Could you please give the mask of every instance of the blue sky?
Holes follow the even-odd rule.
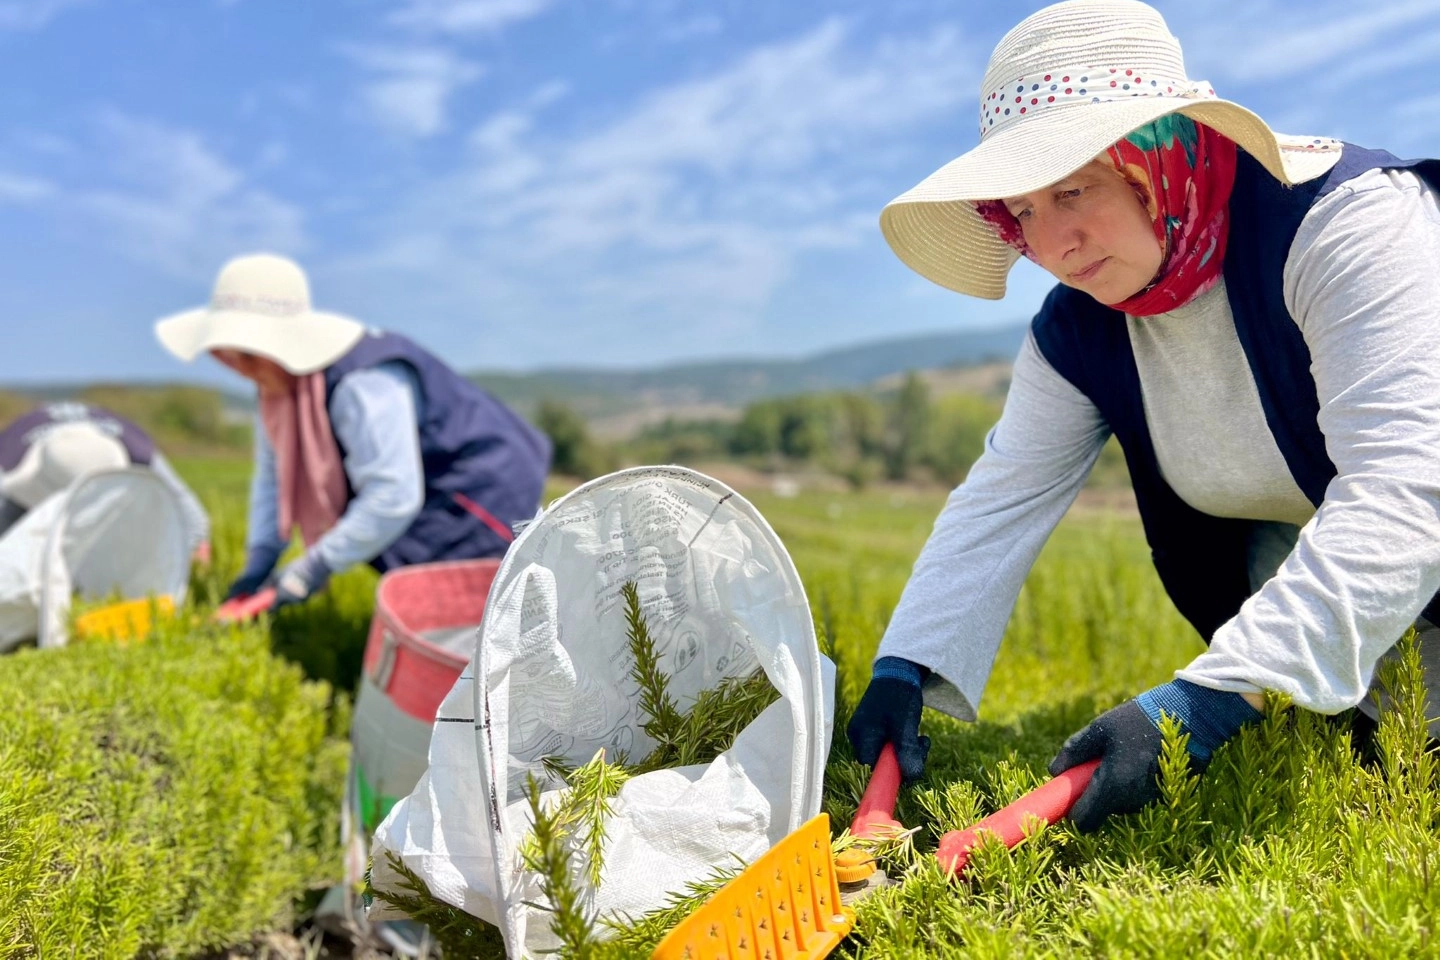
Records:
[[[1043,3],[832,0],[0,0],[0,294],[6,303],[0,381],[172,378],[229,382],[213,360],[185,367],[162,352],[149,332],[155,317],[206,301],[215,272],[228,256],[267,248],[297,257],[309,270],[317,306],[410,334],[458,367],[523,369],[564,364],[635,366],[722,355],[789,356],[893,334],[990,326],[1028,317],[1048,284],[1028,263],[1018,267],[1005,302],[976,301],[938,289],[901,266],[881,240],[876,221],[882,204],[975,143],[974,107],[988,52],[1008,28]],[[1185,48],[1189,71],[1286,132],[1336,136],[1408,155],[1440,155],[1440,2],[1409,0],[1362,5],[1338,0],[1157,3]]]

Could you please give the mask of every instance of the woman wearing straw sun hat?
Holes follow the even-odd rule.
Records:
[[[884,742],[893,742],[909,778],[922,772],[928,741],[918,735],[921,702],[972,720],[1021,584],[1041,547],[1078,492],[1108,435],[1115,434],[1125,452],[1153,561],[1170,597],[1210,646],[1172,679],[1105,713],[1068,740],[1050,767],[1053,774],[1098,757],[1101,766],[1070,815],[1086,831],[1154,799],[1162,711],[1182,721],[1196,768],[1258,713],[1262,690],[1284,691],[1299,706],[1330,714],[1358,705],[1373,716],[1367,695],[1378,664],[1412,623],[1418,628],[1438,713],[1440,560],[1440,269],[1440,166],[1321,138],[1277,135],[1258,117],[1187,76],[1178,43],[1156,11],[1134,0],[1075,0],[1043,9],[1022,22],[996,46],[979,95],[979,145],[889,204],[880,217],[884,235],[903,262],[941,286],[998,300],[1014,261],[1027,256],[1057,278],[1015,363],[1011,392],[983,455],[941,513],[881,642],[872,679],[848,730],[860,760],[873,763]]]
[[[276,608],[302,601],[317,592],[333,573],[366,561],[380,571],[421,562],[499,556],[512,540],[512,525],[535,514],[551,454],[548,440],[499,401],[447,368],[440,360],[400,335],[369,330],[350,318],[311,310],[308,282],[298,264],[263,253],[232,260],[220,271],[209,306],[163,319],[155,325],[160,343],[185,362],[205,351],[257,385],[259,400],[245,567],[226,599],[252,595],[273,578],[273,570],[297,526],[307,549],[276,579]]]

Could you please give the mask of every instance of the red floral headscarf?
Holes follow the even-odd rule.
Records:
[[[1165,116],[1136,130],[1099,156],[1132,186],[1149,213],[1156,237],[1163,252],[1162,265],[1154,280],[1131,298],[1111,306],[1131,316],[1151,316],[1174,310],[1213,287],[1221,275],[1229,228],[1228,203],[1235,179],[1236,147],[1229,139],[1179,113]],[[1000,200],[977,202],[976,210],[1006,244],[1034,261],[1019,224]]]

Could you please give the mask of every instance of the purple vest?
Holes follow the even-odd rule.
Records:
[[[19,417],[0,432],[0,470],[9,471],[16,467],[31,446],[48,432],[60,426],[75,423],[89,423],[122,443],[132,464],[146,466],[150,465],[155,452],[154,443],[146,433],[133,423],[103,408],[69,401],[44,405]]]
[[[325,370],[327,404],[341,378],[352,372],[401,361],[412,371],[419,386],[417,428],[424,475],[424,500],[420,513],[402,536],[370,563],[380,571],[417,563],[499,556],[509,547],[512,524],[534,517],[550,465],[551,441],[493,396],[451,370],[437,358],[401,335],[370,331],[348,353]]]

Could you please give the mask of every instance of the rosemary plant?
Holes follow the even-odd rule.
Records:
[[[642,730],[657,743],[652,752],[629,767],[632,774],[709,762],[732,745],[736,736],[779,696],[762,671],[758,670],[746,677],[730,677],[714,688],[701,691],[688,711],[681,713],[669,689],[669,677],[659,666],[659,656],[642,610],[635,584],[631,581],[623,587],[628,645],[633,659],[631,676],[638,688]]]

